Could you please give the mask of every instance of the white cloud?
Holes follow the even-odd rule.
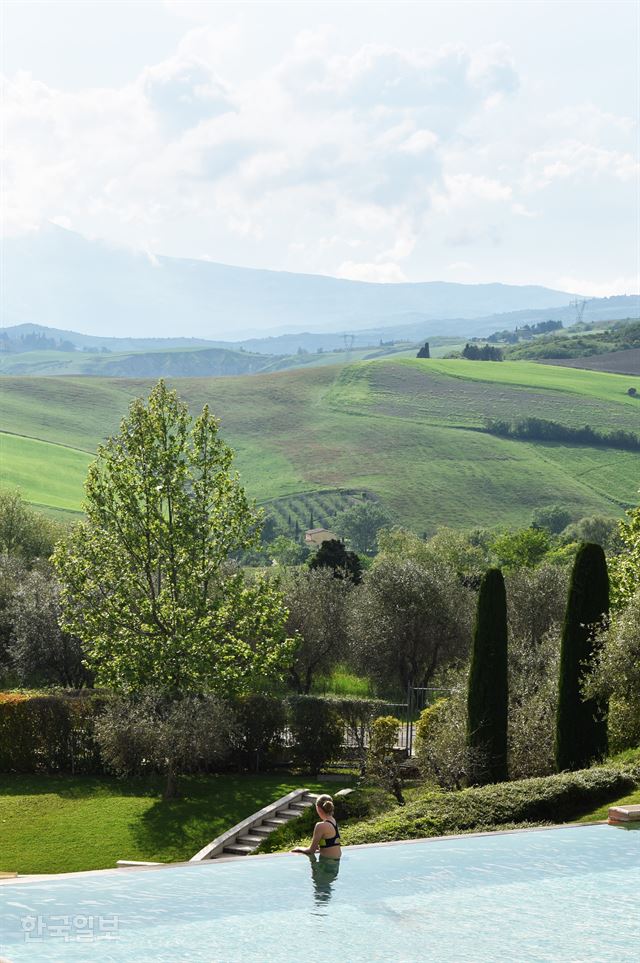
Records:
[[[247,17],[219,26],[210,6],[194,3],[184,20],[202,24],[186,31],[163,62],[141,67],[136,79],[118,88],[58,90],[23,72],[9,79],[4,98],[4,229],[23,232],[46,219],[145,250],[262,266],[387,281],[436,277],[446,271],[471,271],[450,248],[463,247],[477,273],[505,279],[506,256],[522,251],[518,266],[553,251],[547,241],[569,220],[562,206],[565,186],[577,187],[590,204],[595,178],[600,199],[619,189],[631,197],[637,175],[633,120],[585,102],[548,112],[523,110],[523,88],[531,83],[506,45],[444,45],[428,51],[411,38],[404,46],[384,43],[349,46],[334,29],[305,31],[270,61],[267,48],[258,66],[247,62]],[[557,261],[544,269],[549,279],[562,270]],[[548,197],[555,184],[561,196]],[[566,290],[583,290],[573,281]]]
[[[640,294],[640,273],[635,276],[619,277],[603,281],[590,278],[580,278],[569,276],[563,276],[556,279],[552,286],[561,290],[574,291],[586,297],[602,298],[617,295]]]
[[[528,160],[523,185],[527,190],[535,190],[544,188],[555,181],[582,178],[590,180],[603,176],[629,182],[636,181],[640,172],[640,166],[636,156],[629,151],[612,150],[573,140],[532,153]]]

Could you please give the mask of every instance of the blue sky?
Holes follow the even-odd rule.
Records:
[[[638,172],[639,6],[633,2],[355,2],[238,3],[181,2],[36,2],[4,0],[3,212],[6,232],[23,233],[50,219],[87,235],[154,252],[252,266],[382,281],[433,280],[538,283],[595,296],[638,291]]]

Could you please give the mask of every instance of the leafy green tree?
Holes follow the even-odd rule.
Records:
[[[349,595],[353,585],[349,579],[335,579],[329,568],[320,568],[313,570],[301,570],[290,574],[283,584],[285,603],[289,612],[286,627],[288,635],[301,638],[290,671],[291,680],[299,693],[309,693],[315,676],[319,672],[329,672],[338,661],[345,658],[347,649],[347,622],[346,611]]]
[[[376,541],[379,530],[390,525],[391,520],[389,515],[378,503],[368,499],[356,503],[338,514],[335,519],[335,526],[338,532],[342,534],[354,551],[372,555],[376,550]]]
[[[532,521],[532,528],[537,529],[542,529],[552,534],[558,534],[563,531],[572,519],[571,513],[559,505],[555,504],[538,508],[533,512]]]
[[[598,634],[607,618],[609,610],[609,581],[605,556],[601,546],[585,542],[577,553],[572,573],[562,634],[560,663],[558,705],[556,724],[556,763],[558,771],[583,769],[607,753],[606,701],[584,696],[582,689],[596,662],[598,645]]]
[[[531,527],[511,532],[507,531],[495,538],[490,547],[493,556],[500,568],[513,569],[524,567],[532,568],[540,564],[552,547],[550,535],[546,530]]]
[[[55,578],[50,573],[34,570],[25,574],[10,603],[9,614],[12,629],[8,657],[22,685],[59,685],[76,688],[91,684],[92,678],[84,663],[84,654],[79,639],[60,629],[60,616],[59,587]]]
[[[429,540],[427,544],[430,551],[453,569],[461,580],[470,585],[478,585],[488,563],[488,553],[479,545],[474,543],[468,533],[442,526]]]
[[[331,569],[335,578],[351,580],[355,585],[361,582],[362,565],[356,553],[346,550],[343,542],[336,539],[323,541],[318,551],[309,559],[309,566],[312,570],[324,568]]]
[[[279,535],[271,544],[269,548],[269,552],[272,558],[279,564],[283,566],[292,566],[302,564],[308,557],[310,553],[308,547],[294,540],[283,535]]]
[[[616,752],[640,746],[640,589],[624,607],[616,611],[610,627],[605,633],[594,670],[584,687],[586,696],[609,702],[608,723],[609,751]]]
[[[601,545],[607,554],[616,554],[622,550],[622,542],[619,531],[619,520],[615,518],[604,516],[593,515],[584,517],[568,525],[561,533],[561,542],[570,543],[590,542]]]
[[[59,523],[35,511],[26,503],[18,490],[0,489],[0,553],[12,556],[18,556],[30,563],[38,558],[47,559],[52,554],[56,540],[63,535],[65,528]]]
[[[376,679],[383,692],[395,688],[404,693],[409,686],[428,686],[439,668],[463,654],[468,643],[470,607],[470,592],[460,585],[453,571],[429,556],[423,562],[379,555],[360,588],[353,594],[351,610],[351,632],[354,655],[362,671]]]
[[[620,554],[612,560],[612,576],[613,602],[616,607],[621,606],[628,602],[640,588],[640,506],[627,511],[627,520],[620,523],[619,530],[619,536],[622,543]]]
[[[86,480],[85,518],[57,548],[53,559],[61,584],[64,628],[80,637],[99,684],[125,690],[155,689],[178,693],[207,690],[230,692],[250,690],[285,674],[295,644],[283,632],[286,613],[277,587],[261,578],[246,584],[243,573],[225,564],[229,553],[251,547],[259,537],[255,516],[231,467],[233,453],[218,436],[218,425],[206,406],[194,421],[184,403],[160,380],[146,402],[134,400],[118,434],[100,448]]]
[[[480,587],[472,649],[468,688],[467,745],[471,759],[475,758],[472,777],[474,782],[482,784],[507,780],[508,716],[508,640],[506,595],[504,579],[501,570],[491,569],[485,574]]]

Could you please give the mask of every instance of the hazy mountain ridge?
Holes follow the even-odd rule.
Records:
[[[264,332],[373,330],[412,321],[441,323],[439,329],[427,333],[451,334],[446,322],[525,310],[546,310],[567,305],[572,295],[539,286],[513,286],[496,283],[468,285],[437,281],[413,283],[381,284],[310,275],[237,267],[205,261],[150,255],[86,238],[52,224],[31,234],[4,239],[4,266],[3,323],[10,326],[27,322],[95,332],[109,331],[114,335],[173,332],[181,328],[209,341],[228,340],[231,334],[241,338]]]

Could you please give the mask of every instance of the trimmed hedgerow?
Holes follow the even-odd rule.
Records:
[[[71,693],[33,696],[19,693],[0,693],[0,772],[20,772],[25,773],[44,772],[99,773],[103,771],[98,748],[93,732],[93,716],[103,703],[102,696],[94,694],[77,694]]]
[[[627,771],[604,766],[587,770],[468,789],[456,792],[428,791],[413,796],[404,807],[391,807],[381,815],[346,826],[342,834],[344,843],[352,844],[411,839],[512,827],[518,825],[552,824],[569,821],[598,805],[625,794],[640,784],[640,768],[631,768]]]

